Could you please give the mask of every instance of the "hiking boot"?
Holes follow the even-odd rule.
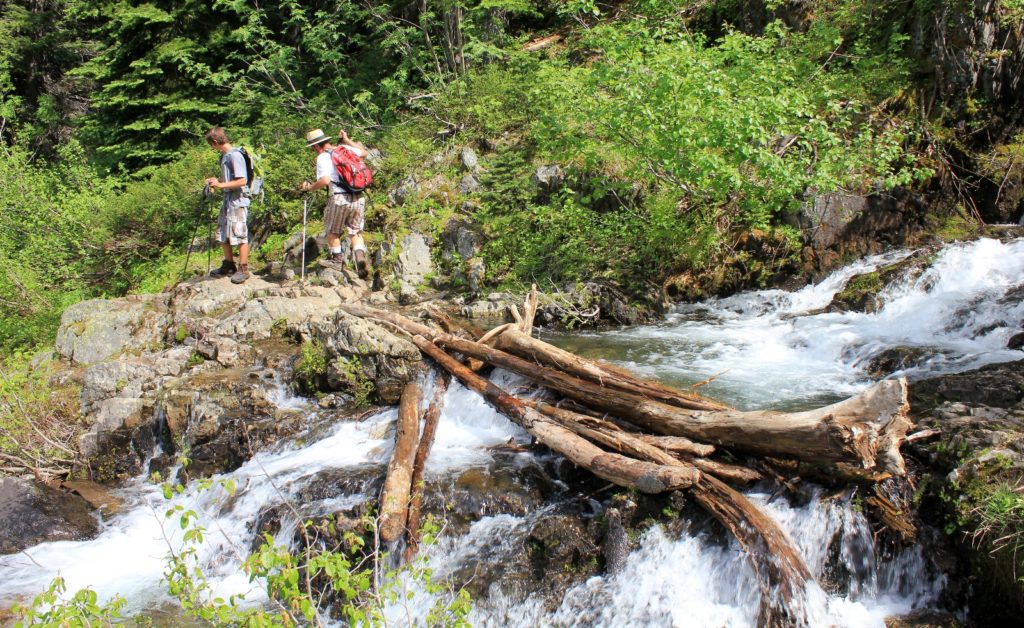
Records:
[[[369,275],[368,264],[366,258],[366,251],[362,249],[354,251],[356,270],[359,278],[365,280]]]
[[[235,284],[240,284],[244,282],[248,279],[250,275],[247,264],[240,264],[236,272],[231,276],[231,282]]]
[[[223,260],[220,267],[211,271],[209,276],[218,277],[232,276],[237,270],[235,262],[232,260]]]
[[[341,271],[345,270],[345,256],[341,253],[334,253],[328,258],[319,260],[320,265],[333,270]]]

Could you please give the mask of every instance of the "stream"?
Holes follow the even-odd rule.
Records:
[[[859,261],[798,292],[758,291],[677,307],[659,324],[611,331],[545,334],[543,338],[588,357],[607,359],[645,375],[684,387],[703,381],[702,393],[744,409],[804,409],[848,397],[873,383],[867,365],[888,349],[906,350],[914,359],[898,372],[914,379],[1022,358],[1020,351],[1006,349],[1007,340],[1024,327],[1024,240],[983,240],[944,247],[925,272],[885,288],[883,306],[875,313],[824,311],[849,278],[901,260],[912,252],[897,251]],[[169,548],[181,548],[182,530],[162,513],[175,504],[198,511],[209,533],[198,557],[218,595],[244,593],[251,604],[266,598],[239,569],[258,533],[254,524],[270,505],[291,501],[303,518],[351,509],[376,497],[369,483],[358,479],[379,476],[390,458],[396,410],[390,409],[358,421],[339,422],[258,454],[229,475],[238,489],[233,497],[220,488],[163,499],[160,488],[141,476],[116,492],[126,505],[92,541],[44,543],[19,554],[0,556],[0,606],[42,591],[58,573],[66,579],[70,592],[89,586],[104,600],[118,594],[128,599],[127,614],[170,605],[163,577]],[[502,574],[502,563],[513,564],[538,523],[573,502],[584,518],[602,516],[600,496],[583,496],[568,483],[553,476],[544,503],[523,498],[521,508],[483,510],[470,522],[447,529],[424,553],[436,577],[464,580],[469,572],[477,581],[471,624],[487,626],[755,626],[759,587],[738,545],[702,519],[683,523],[678,530],[659,524],[639,533],[620,572],[578,578],[554,594]],[[812,625],[883,626],[886,617],[940,607],[947,576],[935,565],[923,543],[907,549],[878,548],[871,528],[850,492],[832,496],[817,488],[799,499],[778,498],[768,486],[756,486],[745,493],[775,518],[799,548],[824,587],[813,586],[805,595],[803,611]],[[530,453],[528,435],[455,382],[446,395],[443,415],[427,469],[427,485],[443,493],[469,472],[502,476],[511,484],[529,485],[520,479],[556,466],[550,454]],[[413,581],[408,584],[417,595],[387,610],[395,624],[422,623],[434,600]],[[314,402],[280,390],[271,396],[279,405],[307,411],[315,424],[321,411]],[[310,488],[336,477],[352,478],[327,495]],[[499,385],[514,388],[520,380],[500,370],[491,376]],[[297,519],[284,515],[278,539],[291,538]]]

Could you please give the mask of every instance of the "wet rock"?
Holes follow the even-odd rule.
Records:
[[[105,516],[116,514],[122,510],[122,502],[103,486],[89,480],[67,480],[62,483],[62,488],[78,495],[88,502],[92,508],[99,511]]]
[[[79,496],[61,492],[38,483],[6,477],[0,477],[0,540],[0,554],[14,553],[46,541],[83,540],[95,536],[99,530],[99,525],[88,503]]]
[[[578,517],[566,515],[557,515],[543,518],[534,524],[525,541],[526,548],[535,581],[541,583],[545,589],[562,592],[581,577],[588,577],[597,573],[599,548],[591,538],[589,532]]]
[[[926,349],[918,347],[894,347],[886,350],[871,358],[865,369],[868,374],[874,377],[884,377],[893,373],[911,368],[919,364],[933,353]]]
[[[166,298],[159,295],[144,295],[112,300],[92,299],[72,305],[63,313],[55,342],[56,352],[75,364],[92,365],[130,350],[151,350],[162,346],[165,327],[169,324]]]
[[[1024,361],[989,365],[976,370],[963,373],[946,375],[912,383],[910,387],[910,401],[913,412],[926,412],[945,402],[959,402],[1003,408],[1012,407],[1024,401]]]
[[[1007,346],[1008,349],[1019,349],[1024,350],[1024,332],[1018,332],[1011,337],[1008,341]]]
[[[627,533],[623,524],[621,512],[616,508],[610,508],[606,511],[607,529],[604,537],[602,549],[605,559],[605,570],[610,576],[618,573],[624,568],[629,552],[629,542]]]

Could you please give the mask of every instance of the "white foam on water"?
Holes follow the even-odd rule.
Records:
[[[912,366],[896,373],[917,377],[968,370],[988,364],[1022,359],[1019,351],[1006,349],[1007,340],[1024,327],[1024,301],[1010,293],[1024,284],[1024,238],[1005,243],[991,238],[945,247],[921,277],[889,286],[880,295],[885,305],[875,313],[821,311],[853,276],[883,267],[910,255],[906,250],[868,258],[837,271],[819,283],[790,294],[776,290],[748,292],[727,298],[680,306],[661,324],[581,335],[583,340],[602,348],[602,355],[614,354],[611,360],[651,376],[687,386],[714,377],[702,392],[745,409],[818,405],[857,393],[875,381],[865,370],[873,358],[895,346],[917,355]]]

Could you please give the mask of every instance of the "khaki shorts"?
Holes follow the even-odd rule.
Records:
[[[222,205],[218,220],[217,241],[223,243],[227,243],[231,245],[236,245],[248,243],[247,219],[247,207],[243,206],[228,209]]]
[[[324,215],[324,229],[329,234],[339,234],[346,233],[351,236],[357,235],[364,230],[364,219],[365,197],[361,194],[355,195],[345,192],[336,194],[331,195],[328,199]]]

